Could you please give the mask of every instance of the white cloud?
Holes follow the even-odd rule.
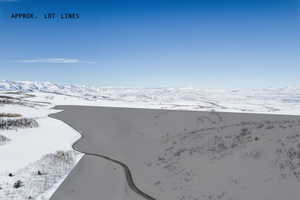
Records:
[[[91,61],[83,61],[79,59],[69,58],[40,58],[36,59],[32,59],[18,60],[18,62],[25,63],[42,63],[59,64],[74,64],[79,63],[90,64],[94,64],[97,62]]]

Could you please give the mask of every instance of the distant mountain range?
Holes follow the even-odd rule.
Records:
[[[42,93],[47,93],[77,97],[86,100],[104,102],[117,102],[128,103],[132,105],[143,103],[141,104],[157,105],[157,107],[174,108],[184,109],[185,108],[196,110],[215,110],[222,111],[255,112],[293,114],[300,114],[300,88],[294,88],[288,87],[282,88],[248,89],[203,89],[187,87],[185,88],[139,88],[117,87],[97,87],[81,85],[65,85],[48,82],[18,81],[6,81],[0,81],[0,91],[12,91]]]

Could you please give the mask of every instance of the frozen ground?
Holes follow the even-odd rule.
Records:
[[[1,159],[0,172],[0,200],[13,199],[17,200],[30,198],[35,199],[48,199],[61,182],[80,159],[82,155],[72,150],[71,146],[79,137],[77,132],[62,122],[47,117],[49,113],[59,112],[50,108],[56,105],[79,105],[125,107],[212,111],[261,113],[278,114],[300,114],[300,89],[296,88],[239,89],[229,90],[214,90],[191,88],[128,88],[94,87],[71,85],[62,85],[50,83],[42,83],[26,81],[0,81],[0,115],[0,119],[7,120],[22,118],[33,119],[38,122],[38,127],[13,128],[8,130],[0,128],[0,155]],[[220,138],[203,140],[202,143],[193,142],[193,137],[185,136],[190,145],[172,145],[181,135],[170,137],[166,135],[161,136],[168,140],[163,148],[168,148],[172,146],[173,150],[157,152],[157,159],[167,159],[170,168],[175,167],[182,170],[181,165],[186,158],[190,163],[194,159],[184,155],[188,152],[198,151],[200,147],[206,149],[208,153],[201,153],[203,161],[211,160],[214,156],[226,155],[235,151],[233,158],[243,153],[237,149],[244,149],[239,146],[234,150],[227,150],[219,154],[213,153],[209,150],[212,143],[225,140],[225,144],[219,144],[227,149],[227,145],[231,144],[229,139]],[[282,175],[285,179],[280,179],[280,184],[287,180],[286,184],[291,188],[298,187],[297,178],[293,181],[288,177],[298,177],[298,170],[291,172],[290,168],[297,168],[296,160],[290,161],[286,160],[285,155],[292,148],[298,148],[295,141],[279,135],[269,134],[269,137],[279,140],[280,147],[276,146],[278,152],[272,161],[281,169]],[[271,159],[268,152],[273,152],[274,144],[270,145],[265,149],[261,150],[254,147],[256,143],[250,143],[247,148],[254,148],[252,153],[245,153],[249,156],[244,156],[243,164],[250,163],[249,158],[264,155],[261,160]],[[72,158],[62,170],[55,171],[55,166],[51,167],[46,163],[51,163],[57,152],[64,152]],[[226,159],[221,159],[220,164],[212,166],[208,164],[202,166],[203,172],[209,176],[207,169],[215,169],[210,173],[217,173],[220,168],[216,166],[230,166]],[[167,187],[171,187],[172,184],[162,184],[162,180],[157,180],[153,183],[154,191],[165,191]],[[214,196],[209,194],[208,188],[200,199],[218,199],[220,195],[228,199],[230,195],[221,193]],[[193,169],[183,172],[173,178],[165,179],[167,181],[179,181],[185,177],[182,173],[190,174]],[[47,175],[36,175],[39,166],[48,167]],[[164,166],[161,160],[149,160],[145,162],[150,165]],[[214,117],[203,118],[204,123],[213,123],[219,119]],[[22,117],[9,117],[1,116],[2,113],[18,114]],[[241,190],[245,187],[249,188],[249,185],[236,184],[236,188]],[[19,180],[23,181],[20,188],[14,188],[14,184]],[[194,197],[183,196],[182,200],[193,199]],[[228,133],[230,137],[234,138],[238,136]],[[233,179],[233,183],[237,182],[242,180]],[[292,150],[292,155],[299,155]],[[220,187],[226,183],[221,181]],[[182,191],[186,187],[191,188],[190,186],[183,186]],[[170,173],[166,168],[164,173]],[[240,170],[240,174],[247,173]],[[15,175],[10,178],[9,173]],[[296,137],[291,132],[291,137]],[[291,194],[296,191],[291,189]],[[178,156],[172,156],[175,152]],[[199,184],[191,181],[191,184]],[[175,190],[180,191],[180,187]]]

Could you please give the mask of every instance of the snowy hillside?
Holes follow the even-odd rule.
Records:
[[[71,103],[76,105],[76,100],[89,100],[89,104],[108,106],[116,106],[158,108],[177,109],[200,110],[212,110],[230,112],[248,112],[269,113],[292,114],[300,114],[300,88],[288,88],[246,89],[237,89],[231,90],[227,89],[219,90],[191,88],[123,88],[101,87],[90,87],[82,85],[61,85],[48,82],[14,81],[0,81],[0,91],[17,91],[35,93],[40,93],[43,98],[48,98],[54,104],[71,104],[64,100],[66,96],[72,97],[75,102]],[[79,101],[78,104],[83,104]]]
[[[48,101],[41,102],[32,99],[38,96],[18,90],[10,84],[5,83],[5,88],[11,88],[11,91],[0,91],[0,154],[1,160],[0,171],[0,200],[13,200],[36,199],[48,199],[59,184],[72,169],[82,156],[82,155],[72,149],[71,145],[79,138],[79,134],[71,128],[62,122],[49,118],[48,115],[56,111],[51,109],[52,103]]]
[[[73,129],[62,122],[48,117],[48,115],[59,111],[51,109],[54,105],[78,105],[147,108],[191,110],[234,112],[268,113],[277,114],[291,114],[300,115],[300,88],[270,88],[266,89],[214,90],[191,88],[124,88],[102,87],[91,87],[80,85],[62,85],[46,82],[16,81],[0,81],[0,157],[6,162],[1,162],[0,171],[0,200],[42,199],[48,200],[50,196],[80,159],[82,155],[72,149],[71,145],[79,138],[79,134]],[[182,146],[174,146],[175,149],[187,148]]]

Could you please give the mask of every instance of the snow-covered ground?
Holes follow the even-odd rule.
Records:
[[[18,200],[25,199],[48,199],[53,192],[53,188],[57,188],[60,181],[69,173],[73,166],[78,162],[82,155],[72,150],[71,146],[80,136],[77,132],[62,122],[48,117],[47,115],[57,111],[49,109],[53,105],[48,103],[34,102],[26,97],[31,96],[24,93],[13,93],[2,91],[0,95],[0,101],[5,99],[10,101],[5,103],[0,103],[0,114],[5,115],[10,113],[21,115],[21,117],[0,117],[0,120],[9,120],[14,121],[18,119],[31,119],[38,123],[38,127],[24,127],[12,126],[10,122],[5,129],[0,129],[0,138],[6,138],[6,142],[2,142],[0,146],[0,156],[1,160],[0,171],[0,200],[14,199]],[[15,187],[18,181],[21,181],[20,187]]]
[[[26,81],[0,81],[0,113],[14,113],[22,115],[22,118],[34,118],[40,126],[29,128],[16,128],[12,130],[0,130],[0,199],[26,199],[30,197],[34,199],[47,199],[82,156],[71,149],[71,144],[80,137],[77,132],[62,122],[48,117],[50,113],[59,112],[50,108],[56,105],[79,105],[125,107],[172,109],[236,112],[241,112],[300,115],[300,88],[285,88],[214,90],[191,88],[124,88],[102,87],[92,87],[76,85],[62,85],[46,82],[42,83]],[[18,180],[22,181],[21,187],[16,189],[14,185]],[[40,170],[49,171],[41,175],[35,175]],[[63,157],[55,166],[52,159],[57,159]],[[65,161],[65,154],[69,159]],[[7,176],[10,172],[14,176]],[[61,151],[65,153],[62,157]]]
[[[300,114],[300,88],[291,87],[279,88],[242,89],[216,89],[182,88],[139,88],[105,87],[90,87],[82,85],[61,85],[48,82],[12,81],[0,81],[0,91],[19,91],[35,95],[37,97],[27,98],[35,101],[48,102],[54,105],[86,105],[105,106],[128,107],[155,108],[198,110],[210,111],[211,110],[229,112],[244,112],[282,114]]]

